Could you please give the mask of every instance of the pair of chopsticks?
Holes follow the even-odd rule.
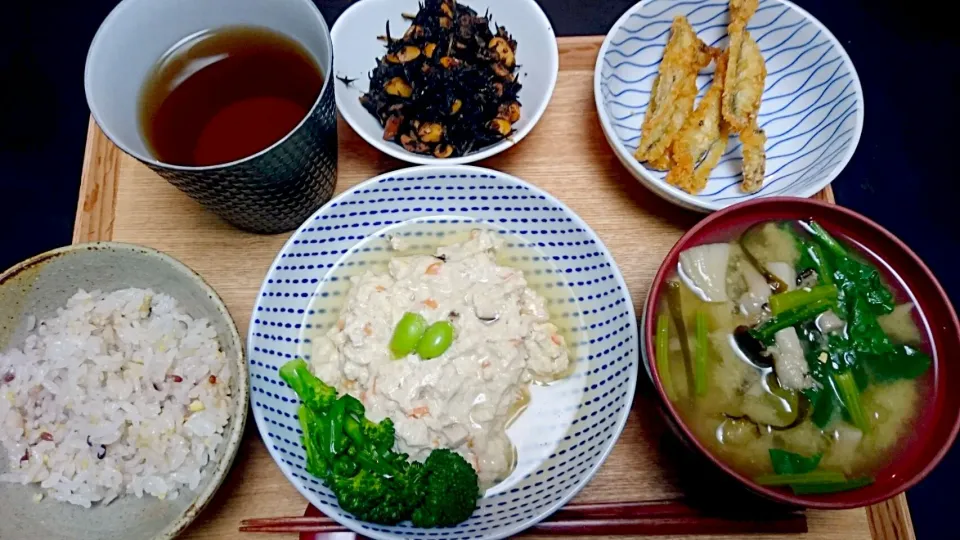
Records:
[[[625,503],[570,504],[559,510],[544,521],[527,530],[529,534],[561,536],[608,535],[654,535],[780,533],[804,533],[808,531],[806,517],[802,512],[778,509],[760,513],[738,512],[734,514],[720,511],[712,512],[697,509],[678,499],[672,500]],[[248,519],[241,522],[240,532],[316,534],[350,532],[345,527],[311,507],[305,516]]]

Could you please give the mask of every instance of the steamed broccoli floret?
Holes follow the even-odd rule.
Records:
[[[389,418],[377,423],[366,418],[363,403],[349,395],[337,396],[337,391],[310,373],[308,364],[300,358],[281,366],[280,375],[294,390],[302,401],[298,414],[306,455],[306,470],[324,481],[334,491],[342,508],[361,520],[390,525],[410,518],[416,526],[429,527],[454,525],[466,519],[473,513],[478,495],[477,473],[461,456],[449,450],[441,449],[432,451],[425,463],[408,462],[408,454],[394,452],[395,426]]]
[[[423,466],[417,463],[409,465],[395,476],[389,477],[383,476],[362,467],[354,477],[334,476],[331,487],[336,494],[340,507],[361,520],[390,525],[408,519],[412,511],[424,498],[424,484],[421,477]]]
[[[382,452],[389,451],[393,448],[395,441],[395,429],[392,419],[386,418],[378,423],[370,420],[365,417],[365,407],[359,400],[348,394],[340,397],[338,401],[343,403],[345,412],[357,418],[363,435],[369,444],[373,445],[376,449]]]
[[[479,495],[477,474],[471,465],[458,454],[448,449],[438,449],[432,451],[423,465],[423,474],[426,484],[426,492],[422,504],[414,510],[411,519],[414,525],[421,527],[433,527],[454,525],[468,519],[476,508],[476,501]]]
[[[335,458],[333,466],[333,474],[342,477],[354,477],[359,471],[359,466],[356,461],[347,455],[342,455]]]
[[[364,419],[358,420],[351,416],[345,419],[342,425],[343,431],[351,442],[348,452],[353,448],[353,453],[347,454],[363,468],[370,470],[384,476],[395,476],[405,467],[406,463],[395,463],[389,457],[392,453],[389,449],[383,450],[379,449],[367,438],[361,423]]]
[[[281,377],[296,393],[302,402],[316,413],[326,413],[337,398],[337,392],[335,388],[324,383],[310,372],[308,365],[304,360],[298,358],[283,365],[279,371]]]
[[[394,423],[390,418],[386,418],[379,423],[375,423],[365,418],[361,422],[361,428],[364,435],[370,443],[377,449],[382,452],[388,451],[392,450],[396,440]]]

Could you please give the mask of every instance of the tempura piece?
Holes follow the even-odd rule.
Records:
[[[667,121],[672,125],[682,126],[693,108],[697,92],[696,83],[696,75],[682,82],[685,87],[681,91],[679,96],[673,104],[674,111],[672,117]],[[666,170],[672,168],[674,164],[671,140],[667,147],[660,156],[649,160],[647,163],[651,168],[659,170]],[[675,134],[670,138],[675,140]]]
[[[641,162],[664,162],[663,157],[692,110],[697,91],[696,84],[697,73],[709,63],[713,50],[699,39],[685,17],[676,17],[671,27],[671,35],[665,48],[658,75],[654,82],[650,103],[642,125],[641,138],[635,157]]]
[[[754,14],[758,7],[759,0],[730,0],[729,5],[730,20],[729,27],[735,24],[745,26],[747,22]]]
[[[765,133],[756,123],[755,118],[747,129],[740,133],[740,139],[742,143],[742,168],[743,176],[741,184],[741,190],[748,193],[756,192],[763,185],[766,164],[765,145],[767,138]]]
[[[659,158],[652,160],[646,162],[647,167],[659,171],[664,171],[672,169],[674,165],[672,150],[668,148]]]
[[[743,176],[741,187],[742,191],[751,193],[760,189],[764,179],[766,134],[756,125],[766,76],[766,68],[760,48],[746,29],[747,22],[757,9],[758,0],[729,0],[730,22],[728,27],[729,41],[728,49],[729,59],[722,100],[722,115],[732,132],[739,135],[742,143],[742,164]]]
[[[719,136],[711,145],[705,156],[694,170],[694,184],[700,186],[698,191],[703,189],[706,185],[710,175],[721,159],[728,145],[730,131],[728,125],[721,120],[721,127]]]
[[[656,170],[667,170],[672,167],[673,162],[671,149],[669,147],[658,159],[647,161],[647,166]],[[658,104],[657,93],[657,84],[659,77],[655,80],[651,92],[650,99],[646,115],[651,116],[654,114]]]
[[[729,32],[730,40],[728,49],[729,59],[722,104],[723,117],[735,133],[741,133],[755,120],[759,109],[766,76],[766,67],[759,47],[745,28],[745,21],[735,20],[731,23]]]
[[[667,182],[691,193],[697,193],[704,188],[710,173],[726,147],[727,137],[726,130],[721,131],[721,103],[727,65],[727,53],[723,52],[717,60],[717,67],[710,87],[692,114],[687,117],[683,128],[671,146],[674,165],[666,177]],[[705,156],[703,162],[696,166],[696,162]]]

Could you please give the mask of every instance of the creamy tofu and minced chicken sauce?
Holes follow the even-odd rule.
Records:
[[[514,465],[515,450],[506,434],[506,428],[528,398],[527,386],[533,382],[553,380],[569,372],[570,356],[563,336],[549,318],[544,298],[531,289],[520,270],[496,264],[496,251],[503,241],[491,230],[473,230],[466,241],[438,248],[434,255],[413,255],[392,257],[385,269],[371,270],[353,278],[337,323],[323,336],[314,341],[311,364],[318,378],[362,400],[372,421],[390,417],[396,425],[398,449],[421,461],[435,448],[449,448],[461,454],[477,470],[482,488],[489,488],[509,475]],[[453,326],[453,340],[441,355],[427,360],[414,352],[398,358],[389,348],[395,330],[405,314],[421,315],[428,325],[447,322]],[[404,248],[402,238],[393,238],[390,245],[399,252]]]

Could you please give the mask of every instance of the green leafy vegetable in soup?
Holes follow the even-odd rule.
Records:
[[[820,494],[859,488],[872,482],[874,474],[894,457],[912,429],[930,386],[932,360],[925,350],[927,341],[914,320],[922,315],[907,301],[908,293],[890,284],[867,255],[811,220],[757,224],[729,242],[697,246],[681,254],[678,268],[658,306],[655,365],[668,395],[694,433],[721,459],[763,485],[791,490],[798,494]]]

